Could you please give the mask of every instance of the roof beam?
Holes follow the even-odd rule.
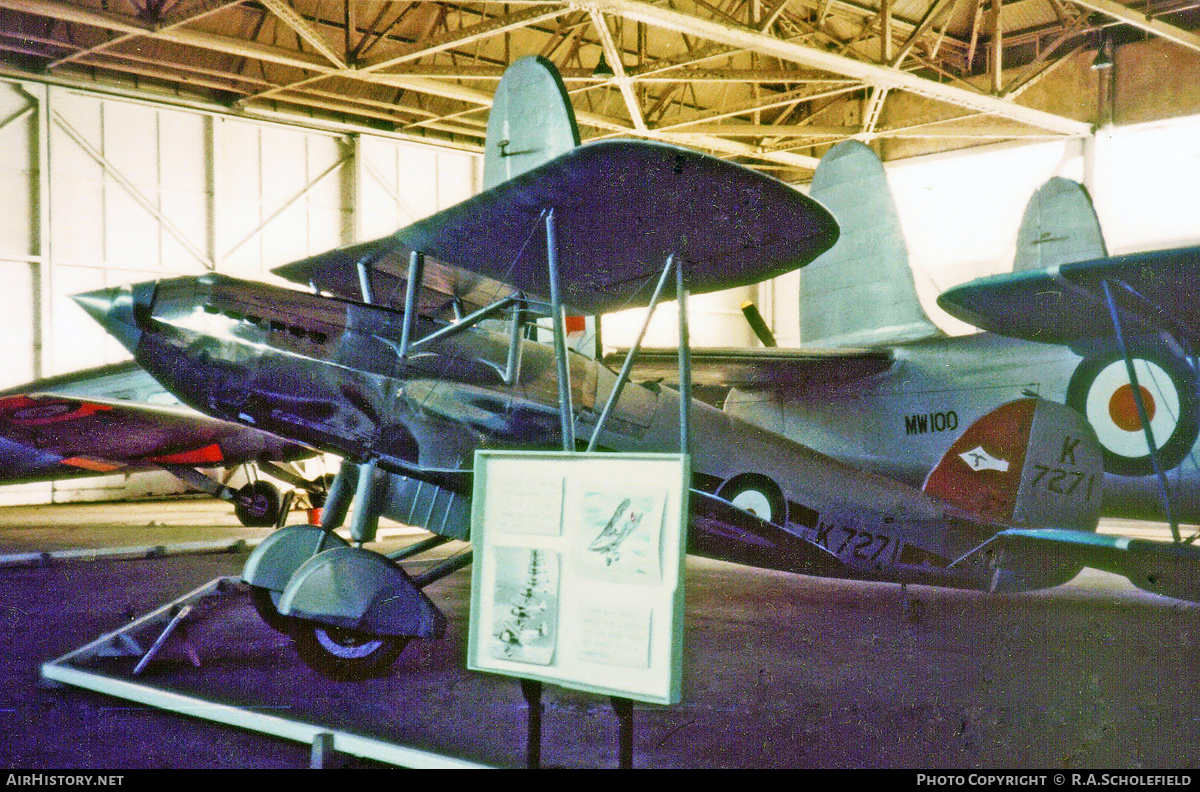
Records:
[[[257,0],[286,24],[301,38],[326,58],[335,66],[340,69],[346,68],[346,64],[338,54],[302,16],[283,0]]]
[[[439,52],[473,43],[479,40],[554,19],[572,11],[570,5],[553,8],[535,7],[510,15],[491,18],[477,24],[439,36],[424,38],[387,56],[375,59],[360,66],[360,71],[373,72]]]
[[[637,98],[632,88],[630,79],[625,69],[620,50],[618,49],[604,17],[600,12],[590,11],[589,15],[601,42],[603,52],[614,73],[613,79],[618,87],[635,128],[643,132],[647,127]]]
[[[1151,33],[1180,45],[1196,51],[1200,51],[1200,36],[1173,25],[1153,18],[1142,12],[1135,11],[1112,0],[1071,0],[1074,4],[1106,15],[1118,19],[1142,30]]]
[[[727,155],[754,157],[795,168],[814,169],[818,162],[817,158],[786,152],[763,151],[758,147],[706,135],[677,132],[660,132],[653,130],[632,130],[627,122],[590,112],[576,110],[576,116],[579,124],[624,134],[634,134],[653,139],[680,142],[720,152]],[[386,74],[375,74],[374,80],[402,88],[472,103],[489,108],[493,102],[493,94],[450,83],[418,77]]]
[[[1090,124],[1010,102],[921,78],[895,68],[866,63],[843,56],[787,42],[744,27],[700,18],[638,0],[572,0],[578,7],[598,10],[680,33],[757,51],[761,53],[826,71],[853,77],[875,87],[903,90],[943,102],[1011,119],[1066,135],[1083,136],[1092,133]]]
[[[74,6],[57,0],[0,0],[0,7],[35,16],[47,17],[67,22],[125,33],[131,33],[164,40],[183,45],[216,51],[231,55],[270,62],[295,68],[314,70],[333,73],[339,70],[324,59],[297,52],[226,36],[183,28],[159,27],[126,15]]]

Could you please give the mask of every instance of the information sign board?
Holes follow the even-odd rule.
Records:
[[[672,454],[477,451],[472,516],[473,573],[467,668],[546,682],[597,693],[655,703],[678,703],[680,695],[683,609],[683,565],[689,471],[687,456]]]

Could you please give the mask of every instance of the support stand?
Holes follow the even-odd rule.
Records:
[[[611,705],[618,719],[619,727],[618,741],[619,745],[619,769],[632,769],[633,763],[633,751],[632,747],[633,739],[633,702],[629,699],[613,696],[611,700]]]
[[[544,709],[542,702],[542,693],[543,685],[539,681],[521,678],[520,682],[522,692],[527,705],[528,721],[526,763],[527,769],[540,769],[542,720]]]
[[[79,648],[41,666],[41,677],[48,685],[69,685],[132,701],[142,705],[312,745],[312,767],[324,766],[336,752],[412,768],[473,768],[481,765],[314,724],[287,719],[246,708],[187,695],[108,673],[94,672],[74,664],[92,657],[119,654],[142,654],[140,646],[129,634],[154,622],[168,621],[168,625],[154,645],[159,645],[192,611],[205,598],[228,595],[237,589],[239,582],[234,576],[216,579],[118,630],[107,633]],[[147,660],[156,649],[152,648],[142,659]]]
[[[193,665],[198,668],[202,665],[199,656],[191,643],[186,640],[186,631],[182,623],[193,613],[193,606],[188,604],[178,610],[148,651],[144,654],[131,673],[135,676],[139,675],[162,648],[173,633],[178,632],[182,642],[182,647]]]

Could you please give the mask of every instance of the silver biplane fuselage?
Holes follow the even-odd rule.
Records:
[[[211,414],[251,425],[359,461],[374,458],[392,471],[448,480],[470,471],[476,448],[560,448],[555,356],[550,346],[523,339],[511,385],[504,382],[510,337],[478,327],[439,339],[402,360],[397,352],[402,321],[401,311],[212,275],[135,285],[136,301],[128,291],[87,294],[84,304],[134,351],[138,361],[188,404]],[[738,504],[743,491],[755,492],[763,518],[816,545],[845,564],[844,575],[975,588],[994,584],[993,571],[980,562],[946,566],[996,533],[996,525],[892,480],[858,470],[697,401],[693,406],[691,456],[694,487]],[[653,383],[625,387],[597,447],[627,451],[670,451],[679,445],[679,395],[669,388]],[[618,376],[592,359],[571,355],[570,374],[577,434],[587,439]],[[779,557],[765,564],[805,572],[802,559]],[[1052,579],[1021,574],[1020,587],[1053,585],[1061,571]],[[445,324],[421,319],[416,327],[422,336]],[[706,554],[724,555],[710,545]]]

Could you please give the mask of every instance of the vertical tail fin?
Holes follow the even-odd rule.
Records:
[[[580,144],[580,137],[574,112],[559,72],[552,62],[540,56],[526,56],[515,61],[506,70],[497,87],[488,121],[484,151],[483,189],[487,190],[567,152]],[[595,316],[568,317],[568,343],[575,350],[590,357],[598,357],[600,352],[599,323]]]
[[[800,337],[804,346],[858,346],[906,341],[940,334],[940,330],[929,320],[918,300],[903,235],[882,164],[870,147],[856,141],[847,141],[834,146],[822,159],[813,179],[810,194],[828,208],[838,221],[841,233],[836,245],[800,272]]]
[[[1080,414],[1062,404],[1029,397],[1004,404],[976,421],[955,441],[925,481],[924,491],[982,516],[1012,521],[1035,528],[1052,527],[1094,531],[1099,520],[1103,474],[1101,449],[1093,430]]]
[[[1040,187],[1031,198],[1024,215],[1018,234],[1016,252],[1013,267],[1014,272],[1042,269],[1063,264],[1107,257],[1107,252],[1097,216],[1085,188],[1077,182],[1060,177],[1053,177]]]
[[[483,186],[485,190],[527,171],[566,152],[579,145],[580,138],[574,113],[559,72],[549,60],[539,56],[528,56],[519,59],[506,69],[498,85],[488,120],[485,142]]]

